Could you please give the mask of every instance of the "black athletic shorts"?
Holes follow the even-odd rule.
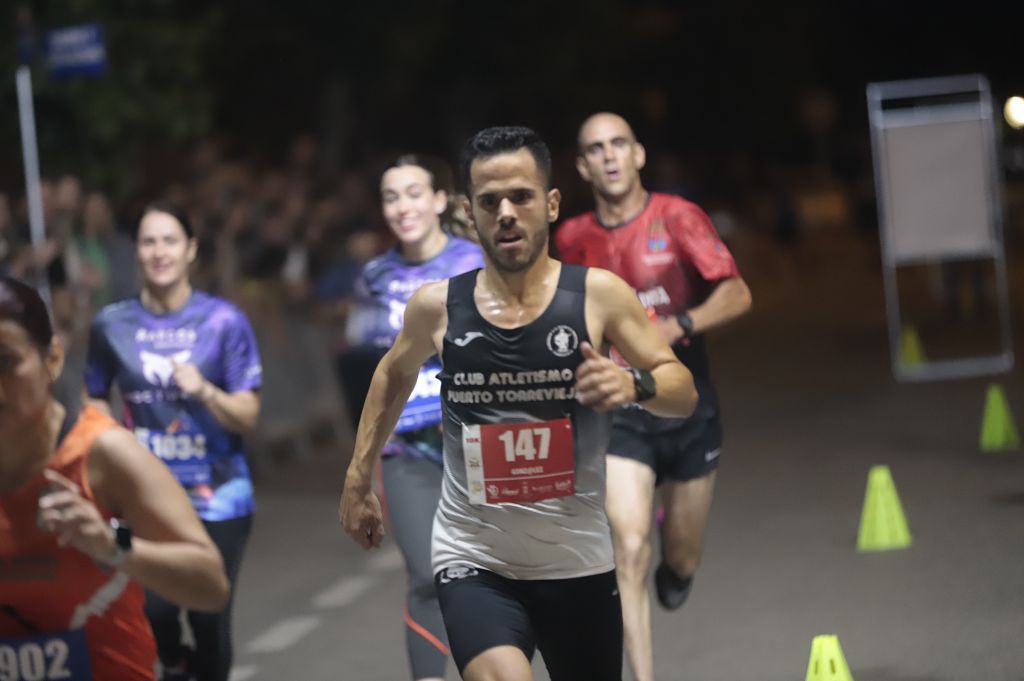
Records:
[[[552,681],[621,681],[623,653],[623,633],[621,607],[614,571],[579,578],[548,580],[514,580],[477,568],[461,566],[448,568],[435,575],[435,582],[448,636],[450,651],[461,674],[471,660],[492,647],[512,644],[522,650],[528,659],[532,659],[535,649],[540,651]]]
[[[718,468],[723,437],[720,420],[717,414],[711,418],[691,421],[678,429],[664,432],[645,433],[619,425],[613,425],[607,453],[635,460],[645,464],[655,471],[658,485],[667,480],[683,482],[706,476]]]

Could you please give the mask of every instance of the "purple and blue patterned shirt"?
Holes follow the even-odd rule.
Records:
[[[111,386],[116,383],[126,405],[125,423],[146,447],[165,462],[189,495],[199,516],[208,522],[247,516],[255,510],[252,485],[240,435],[226,430],[199,399],[185,396],[173,380],[173,362],[195,364],[205,379],[228,393],[261,389],[262,368],[256,340],[248,320],[238,308],[224,300],[196,290],[180,310],[159,314],[146,309],[137,297],[106,306],[97,315],[92,325],[84,383],[90,397],[108,399]]]
[[[478,244],[450,235],[448,242],[439,254],[424,262],[416,263],[405,260],[396,247],[366,264],[356,286],[356,305],[350,319],[348,335],[352,345],[372,346],[385,349],[393,344],[403,323],[405,307],[414,292],[424,284],[445,279],[483,266],[483,254]],[[441,367],[437,357],[433,357],[421,368],[417,382],[394,431],[399,434],[441,424],[440,381],[436,378]],[[441,462],[441,453],[432,447],[418,447],[406,440],[394,439],[385,447],[384,455],[405,454],[429,458]]]

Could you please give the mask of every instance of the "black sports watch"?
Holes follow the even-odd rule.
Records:
[[[684,312],[676,316],[676,319],[683,332],[684,338],[688,339],[692,339],[694,335],[694,324],[691,317],[688,313]]]
[[[112,567],[116,567],[123,563],[125,559],[129,556],[132,550],[132,540],[133,536],[131,528],[122,520],[115,518],[110,518],[110,526],[114,533],[115,547],[115,552],[113,556],[107,563]]]
[[[629,371],[633,377],[636,396],[636,402],[640,403],[655,397],[657,393],[657,386],[656,381],[651,372],[642,369],[634,368],[630,368]]]

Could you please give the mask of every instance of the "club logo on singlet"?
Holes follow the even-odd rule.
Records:
[[[557,357],[566,357],[575,352],[579,344],[579,340],[575,330],[571,327],[564,325],[558,325],[551,330],[547,336],[546,344],[549,350]]]
[[[656,220],[648,225],[647,234],[646,251],[641,253],[640,257],[643,264],[650,267],[670,265],[675,263],[675,256],[669,249],[669,235],[662,221]]]
[[[180,363],[187,363],[191,356],[191,350],[186,350],[167,356],[142,350],[139,355],[142,366],[143,375],[151,384],[165,387],[169,386],[173,371],[172,359]]]
[[[667,233],[661,220],[654,220],[648,227],[648,235],[647,247],[649,252],[654,253],[660,252],[666,250],[667,246]]]

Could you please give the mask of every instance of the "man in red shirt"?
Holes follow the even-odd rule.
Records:
[[[653,677],[650,613],[646,581],[651,555],[650,536],[654,490],[660,485],[665,518],[661,530],[662,557],[654,575],[659,602],[667,609],[679,608],[687,598],[700,556],[703,534],[711,503],[722,438],[717,399],[710,377],[702,333],[748,312],[752,296],[734,261],[706,214],[696,205],[679,197],[645,191],[638,174],[645,164],[645,151],[624,119],[612,113],[596,113],[579,128],[577,170],[592,187],[596,209],[565,221],[555,234],[555,244],[562,261],[610,269],[631,284],[679,358],[692,371],[700,398],[695,414],[687,420],[656,417],[637,407],[616,412],[607,460],[607,511],[612,527],[618,580],[622,603],[626,649],[636,681],[650,681]]]

